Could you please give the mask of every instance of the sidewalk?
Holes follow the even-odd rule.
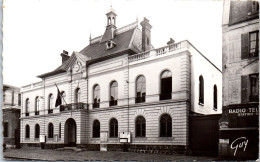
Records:
[[[110,151],[106,152],[94,151],[85,151],[77,152],[70,150],[61,150],[63,151],[47,149],[42,150],[37,148],[29,148],[27,149],[7,149],[3,154],[5,160],[24,160],[28,159],[35,160],[40,160],[57,161],[61,160],[68,161],[66,160],[88,161],[104,161],[102,160],[111,161],[130,161],[128,160],[135,161],[194,161],[192,160],[201,161],[215,161],[220,159],[217,157],[213,157],[191,156],[185,156],[167,155],[145,154],[136,153],[130,152],[124,152]]]

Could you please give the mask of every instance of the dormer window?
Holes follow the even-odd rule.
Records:
[[[106,47],[107,50],[112,48],[115,47],[116,43],[110,40],[108,42],[107,40]]]

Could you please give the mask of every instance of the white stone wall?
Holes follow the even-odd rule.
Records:
[[[200,54],[195,48],[191,47],[190,46],[191,56],[191,107],[191,111],[202,114],[218,114],[222,113],[222,89],[221,91],[222,85],[222,73]],[[202,74],[204,81],[204,105],[200,105],[199,102],[199,78]],[[214,104],[213,99],[214,99],[213,95],[214,85],[218,86],[217,87],[217,111],[213,110]]]

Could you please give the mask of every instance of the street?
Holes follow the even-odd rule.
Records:
[[[145,154],[129,152],[107,151],[109,152],[91,151],[82,151],[78,152],[71,150],[62,150],[44,149],[44,150],[37,148],[26,148],[21,149],[8,149],[3,152],[4,160],[40,160],[55,161],[59,161],[63,160],[65,161],[69,160],[86,161],[104,161],[102,160],[111,161],[166,161],[194,161],[192,160],[201,161],[214,161],[221,160],[217,157],[192,156],[163,155],[151,154]]]

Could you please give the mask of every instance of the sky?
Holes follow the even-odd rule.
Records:
[[[220,69],[222,62],[222,32],[221,27],[222,19],[223,1],[197,0],[114,0],[4,0],[3,6],[3,83],[10,85],[21,87],[41,80],[38,75],[51,71],[61,65],[61,54],[64,49],[71,55],[73,51],[80,51],[89,44],[89,35],[93,38],[103,34],[106,26],[106,14],[111,5],[117,14],[116,26],[119,28],[134,22],[138,19],[140,23],[145,16],[149,20],[152,26],[151,33],[151,42],[155,48],[164,47],[171,37],[177,42],[184,40],[188,40],[204,55]]]

